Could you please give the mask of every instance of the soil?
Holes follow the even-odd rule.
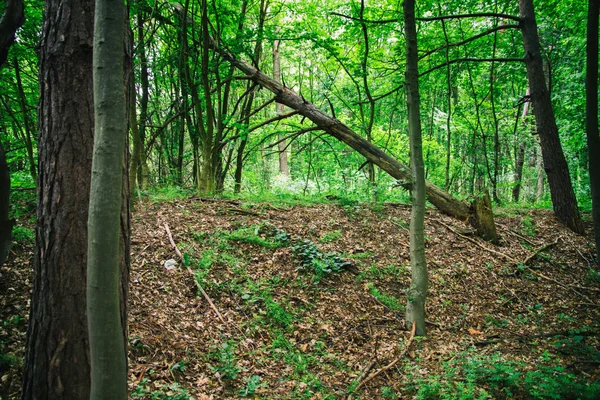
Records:
[[[494,246],[473,235],[469,226],[428,208],[426,219],[426,253],[429,271],[428,337],[411,339],[401,308],[406,302],[406,290],[410,283],[409,234],[410,207],[402,204],[371,205],[332,203],[308,206],[240,203],[236,201],[193,198],[163,203],[138,202],[133,218],[132,248],[129,301],[129,384],[132,395],[144,398],[198,399],[261,398],[268,399],[383,398],[393,392],[402,399],[414,396],[414,382],[442,374],[454,358],[484,356],[519,363],[526,370],[534,370],[549,359],[590,382],[599,382],[598,344],[600,313],[598,267],[595,263],[591,226],[588,222],[586,236],[578,236],[559,224],[549,210],[507,211],[496,217],[501,246]],[[31,245],[17,245],[0,272],[0,353],[14,360],[9,368],[0,369],[0,397],[18,398],[27,324],[33,250]],[[303,264],[293,248],[307,239],[322,253],[336,252],[353,266],[319,277]],[[166,223],[184,260],[179,259],[165,231]],[[572,336],[572,330],[581,330],[576,347],[564,339]],[[198,291],[193,274],[197,267],[204,295]],[[360,380],[360,388],[353,394],[352,390]]]

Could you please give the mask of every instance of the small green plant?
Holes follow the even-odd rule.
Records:
[[[536,236],[535,226],[530,216],[528,215],[524,217],[523,217],[522,221],[523,229],[524,233],[528,235],[529,236]]]
[[[242,388],[239,392],[239,396],[244,397],[252,397],[261,386],[264,386],[262,385],[260,376],[256,375],[251,376],[245,379],[246,384],[244,388]]]
[[[210,366],[212,371],[219,374],[222,379],[228,379],[232,380],[236,378],[241,369],[241,368],[237,363],[237,357],[235,353],[236,347],[233,341],[229,341],[213,347],[213,350],[208,354],[209,358],[217,365]]]
[[[152,390],[149,388],[150,384],[149,379],[143,378],[137,387],[131,394],[131,398],[142,398],[156,400],[188,400],[192,399],[187,390],[183,388],[176,382],[161,387],[160,390]]]
[[[17,225],[13,228],[12,237],[14,242],[21,245],[31,245],[35,243],[35,233],[33,229],[26,227]]]
[[[391,310],[395,312],[404,311],[405,307],[400,302],[397,298],[388,295],[378,290],[373,284],[369,284],[368,287],[371,294],[380,302],[385,306]]]
[[[407,368],[407,378],[408,386],[417,399],[480,399],[503,398],[560,399],[577,399],[588,400],[597,399],[600,394],[600,382],[587,382],[581,377],[568,372],[561,365],[546,365],[545,363],[554,361],[548,357],[543,358],[535,370],[527,370],[527,365],[521,362],[505,360],[499,353],[488,355],[476,355],[472,351],[462,352],[443,364],[443,371],[441,375],[431,375],[424,377],[412,373],[419,367]]]
[[[323,253],[317,248],[315,244],[307,240],[305,240],[292,247],[292,249],[301,261],[301,268],[305,268],[313,271],[314,275],[313,281],[317,283],[324,277],[334,272],[340,272],[352,264],[344,260],[336,253]]]
[[[152,187],[147,193],[149,199],[153,202],[159,203],[162,202],[169,202],[175,200],[184,198],[188,196],[188,194],[185,190],[180,187],[174,186],[164,186],[162,187]]]
[[[394,399],[398,398],[398,397],[394,390],[391,388],[387,386],[385,386],[381,388],[381,393],[382,397],[387,398],[394,398]]]
[[[329,243],[338,240],[342,235],[342,231],[340,230],[336,230],[325,233],[319,240],[322,243]]]
[[[284,232],[274,227],[265,228],[265,226],[251,226],[238,229],[230,233],[225,234],[225,238],[232,241],[246,243],[263,247],[270,249],[273,249],[285,246],[289,239],[288,235]]]

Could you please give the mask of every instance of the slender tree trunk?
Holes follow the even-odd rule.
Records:
[[[14,220],[9,219],[10,203],[10,176],[2,144],[0,142],[0,266],[6,261],[12,244],[12,231],[14,223]]]
[[[516,164],[515,171],[515,185],[512,190],[513,200],[516,204],[519,200],[521,187],[523,167],[524,166],[525,142],[521,141],[517,150]]]
[[[129,101],[129,124],[131,135],[133,148],[129,168],[129,188],[133,194],[136,187],[136,181],[141,185],[141,180],[138,180],[138,170],[141,170],[142,158],[141,153],[144,152],[142,139],[139,132],[136,109],[136,93],[133,72],[132,74],[129,91],[130,98]]]
[[[582,235],[584,228],[577,207],[577,203],[571,182],[567,163],[565,159],[561,144],[548,89],[545,81],[543,64],[534,11],[533,0],[519,0],[521,22],[520,22],[526,56],[525,59],[532,100],[536,118],[537,130],[540,138],[544,167],[547,175],[555,216],[570,229]]]
[[[137,159],[132,160],[132,163],[138,165],[137,170],[138,187],[142,190],[148,189],[149,181],[149,170],[147,156],[145,149],[146,135],[146,128],[148,116],[149,90],[149,77],[148,64],[144,34],[144,15],[140,6],[137,13],[138,37],[138,49],[140,60],[140,72],[141,94],[140,105],[139,130],[139,138],[141,146],[140,152]]]
[[[418,75],[417,32],[414,11],[415,0],[404,0],[405,35],[406,39],[406,83],[408,94],[407,100],[408,106],[408,120],[409,128],[412,186],[412,207],[410,225],[410,246],[412,278],[411,286],[408,291],[408,301],[406,309],[406,321],[409,328],[416,322],[416,334],[420,336],[426,336],[425,313],[425,305],[428,287],[428,281],[424,241],[425,186],[424,169],[422,153],[422,146],[420,112],[420,103]]]
[[[96,0],[94,28],[93,76],[95,132],[92,169],[88,227],[87,310],[90,347],[91,373],[91,400],[102,400],[107,399],[122,400],[127,398],[127,364],[120,305],[125,299],[120,299],[120,225],[123,178],[123,158],[127,128],[124,76],[114,71],[123,71],[123,53],[125,5],[121,0]]]
[[[587,38],[586,52],[587,56],[586,65],[586,126],[589,160],[589,166],[590,184],[592,199],[592,214],[594,225],[596,247],[597,261],[600,262],[600,141],[598,115],[598,54],[599,18],[600,0],[589,0],[588,5]]]
[[[290,176],[290,172],[288,162],[286,141],[284,140],[282,135],[278,135],[279,163],[279,169],[280,173],[286,176]],[[274,40],[273,47],[273,72],[274,78],[276,82],[281,83],[280,51],[279,53],[280,40]],[[280,103],[276,103],[276,109],[278,115],[283,115],[284,111],[284,105]]]
[[[496,204],[500,204],[500,200],[498,196],[498,180],[500,164],[499,166],[500,147],[499,130],[498,119],[496,114],[495,99],[495,85],[496,73],[495,64],[492,60],[490,70],[490,97],[491,111],[494,123],[494,141],[493,176],[491,180],[492,182],[492,193],[493,199]],[[492,58],[493,60],[496,56],[497,40],[497,30],[494,34]]]
[[[537,173],[536,195],[535,197],[538,202],[542,200],[544,192],[544,167],[543,158],[541,154],[538,154],[535,165]],[[541,148],[539,152],[541,153]]]
[[[27,108],[27,104],[25,95],[20,74],[20,68],[17,57],[13,57],[13,65],[15,70],[15,74],[19,96],[19,100],[22,113],[25,130],[24,138],[28,157],[30,173],[36,186],[37,186],[37,166],[33,152],[33,146],[32,142],[33,130],[31,126],[29,115]]]

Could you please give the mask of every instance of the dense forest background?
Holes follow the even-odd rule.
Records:
[[[242,76],[220,54],[209,50],[202,33],[200,4],[130,2],[129,8],[132,30],[134,74],[130,146],[133,161],[131,186],[142,192],[159,185],[198,188],[202,194],[239,192],[249,194],[334,194],[362,200],[409,199],[406,191],[397,190],[395,180],[331,137],[315,128],[308,120],[273,102],[272,95]],[[521,34],[512,20],[495,17],[478,17],[418,22],[421,109],[426,179],[463,199],[487,187],[496,201],[503,204],[522,203],[551,207],[533,114],[528,99],[528,87]],[[408,166],[409,161],[404,81],[405,48],[398,1],[370,4],[340,2],[214,1],[207,6],[209,34],[221,39],[219,45],[252,64],[333,116]],[[585,129],[585,35],[586,3],[536,2],[536,11],[545,69],[561,139],[579,206],[586,211],[591,209]],[[36,182],[38,65],[35,49],[39,41],[43,3],[29,2],[26,8],[26,21],[9,56],[9,62],[0,72],[0,133],[15,186],[31,186]],[[416,14],[424,19],[435,16],[474,13],[516,14],[516,5],[501,1],[492,5],[466,1],[450,5],[420,2]]]

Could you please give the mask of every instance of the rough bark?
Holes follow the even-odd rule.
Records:
[[[411,285],[407,293],[406,324],[409,329],[416,321],[416,336],[426,336],[425,313],[425,304],[427,295],[428,283],[427,267],[425,256],[424,223],[425,205],[425,187],[424,168],[422,150],[422,138],[420,114],[420,105],[419,84],[416,22],[414,12],[415,0],[404,0],[404,20],[406,43],[406,68],[405,79],[407,90],[408,120],[409,139],[410,139],[412,190],[412,205],[410,225],[410,257],[412,276]]]
[[[486,189],[485,191],[473,201],[473,209],[476,216],[474,225],[477,231],[477,234],[486,240],[494,244],[499,244],[499,237],[495,226],[494,217],[492,210],[492,205],[489,193]]]
[[[525,142],[521,141],[517,150],[516,164],[514,177],[515,183],[512,192],[513,200],[516,204],[519,200],[522,180],[522,174],[524,165],[525,147]]]
[[[406,188],[411,188],[412,180],[409,168],[364,139],[338,120],[325,114],[313,104],[242,60],[238,59],[230,53],[218,47],[215,41],[211,41],[211,47],[217,51],[227,60],[232,63],[241,71],[250,77],[258,84],[274,93],[277,101],[297,111],[302,115],[314,122],[318,127],[349,146],[361,154],[369,161],[377,165],[391,176],[398,180],[400,184]],[[448,193],[431,183],[426,181],[426,190],[429,201],[441,211],[460,220],[466,221],[473,216],[470,206],[466,203],[458,200]]]
[[[86,310],[87,227],[93,139],[92,50],[94,3],[90,0],[47,0],[39,50],[40,68],[39,143],[38,151],[39,173],[36,242],[31,310],[24,367],[23,399],[88,399],[90,394],[90,367]],[[123,205],[121,223],[121,266],[123,275],[121,291],[126,294],[128,263],[129,224],[126,200]],[[122,304],[123,318],[126,305]]]
[[[4,12],[0,21],[0,67],[6,62],[10,46],[14,43],[16,31],[22,26],[25,21],[24,14],[24,4],[23,0],[5,0],[5,7]]]
[[[600,140],[598,116],[598,49],[600,0],[589,0],[588,7],[587,36],[586,55],[587,53],[586,72],[586,126],[589,160],[589,166],[590,184],[592,199],[592,214],[594,225],[597,259],[600,263]]]
[[[524,43],[526,65],[533,106],[535,112],[537,129],[540,139],[544,168],[548,180],[555,216],[572,231],[581,234],[585,231],[577,207],[577,203],[571,182],[568,167],[562,148],[552,106],[549,92],[545,80],[543,62],[532,0],[519,0],[519,4],[521,20],[520,24]]]

